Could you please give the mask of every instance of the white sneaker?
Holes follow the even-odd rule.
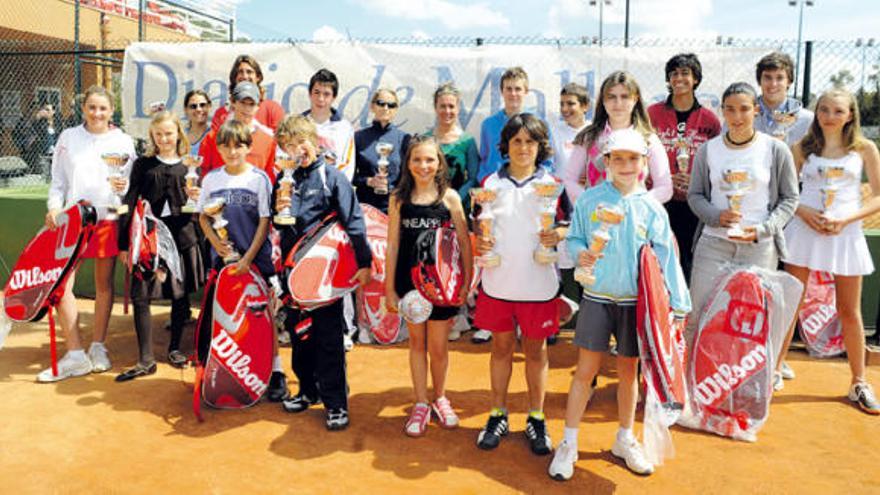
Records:
[[[877,400],[873,389],[870,384],[863,382],[859,382],[852,385],[847,396],[849,400],[856,403],[860,409],[869,414],[876,415],[880,415],[880,404]]]
[[[459,333],[469,331],[471,327],[468,321],[466,314],[459,313],[453,318],[452,329],[461,332]]]
[[[787,380],[791,380],[795,379],[796,375],[793,369],[789,366],[787,362],[783,361],[780,370],[781,375],[783,379]]]
[[[80,359],[73,358],[69,352],[57,362],[58,376],[53,375],[51,367],[39,373],[36,378],[37,382],[44,383],[48,383],[60,381],[70,377],[74,377],[86,375],[92,372],[93,367],[88,357],[84,357]]]
[[[636,474],[647,475],[653,473],[654,467],[645,457],[642,447],[635,438],[625,439],[617,438],[611,450],[612,454],[619,458],[625,460],[627,467]]]
[[[485,343],[490,341],[492,337],[492,333],[487,330],[480,329],[475,332],[474,333],[471,338],[472,342],[479,344]]]
[[[350,335],[346,334],[344,336],[344,347],[346,352],[348,352],[352,350],[354,346],[354,343]]]
[[[461,336],[461,331],[457,329],[456,329],[454,325],[450,330],[450,331],[448,335],[448,341],[457,341]]]
[[[101,373],[110,370],[112,366],[109,357],[107,350],[104,344],[99,342],[93,342],[90,346],[88,353],[88,357],[92,364],[92,372],[97,373]]]
[[[373,342],[370,335],[370,332],[366,331],[361,331],[359,332],[358,333],[358,343],[363,344],[372,344]]]
[[[783,375],[779,372],[773,372],[773,379],[772,386],[774,391],[780,391],[784,389]]]
[[[559,481],[564,481],[568,480],[573,476],[574,466],[578,459],[578,452],[576,447],[563,440],[558,445],[554,456],[548,470],[550,477]]]

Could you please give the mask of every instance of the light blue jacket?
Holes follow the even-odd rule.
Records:
[[[585,191],[578,199],[566,239],[567,246],[573,259],[577,260],[580,252],[588,248],[592,232],[600,228],[600,222],[592,216],[598,205],[616,206],[625,212],[625,218],[621,224],[613,226],[609,229],[610,239],[603,252],[604,256],[597,261],[594,268],[595,284],[584,288],[584,297],[600,303],[613,303],[621,305],[635,305],[638,296],[639,256],[641,247],[647,243],[651,243],[659,261],[670,296],[670,303],[677,317],[684,317],[691,309],[690,295],[674,246],[674,239],[665,208],[643,189],[624,197],[609,180]]]

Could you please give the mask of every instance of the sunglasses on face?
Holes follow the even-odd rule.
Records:
[[[194,110],[208,107],[210,104],[206,102],[203,102],[199,103],[192,103],[188,105],[188,109]]]
[[[390,109],[394,109],[398,108],[398,103],[394,102],[390,102],[383,100],[380,99],[375,101],[375,105],[377,106],[386,108]]]

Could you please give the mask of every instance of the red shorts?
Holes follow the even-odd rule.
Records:
[[[118,223],[114,220],[100,220],[96,226],[95,231],[82,255],[82,258],[104,258],[113,257],[119,254],[117,235],[118,237]]]
[[[514,331],[518,324],[524,336],[531,339],[544,339],[559,332],[559,313],[558,304],[555,298],[549,301],[539,302],[515,301],[509,301],[493,298],[481,290],[477,298],[474,322],[474,327],[500,333]]]

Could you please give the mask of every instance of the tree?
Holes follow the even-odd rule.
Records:
[[[849,70],[845,69],[839,71],[836,75],[831,76],[829,79],[833,86],[838,89],[845,88],[855,81],[854,77]]]

